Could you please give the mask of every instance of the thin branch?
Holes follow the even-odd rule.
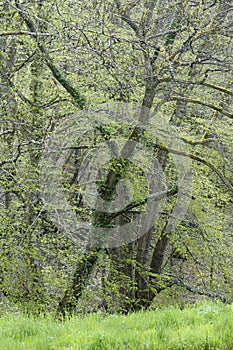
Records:
[[[9,72],[4,75],[7,75],[8,74],[9,77],[13,75],[13,74],[17,72],[22,68],[29,62],[30,62],[32,58],[36,55],[37,51],[36,49],[26,60],[13,70],[12,70]]]
[[[222,92],[227,94],[233,96],[233,91],[229,89],[222,86],[220,86],[210,83],[203,81],[195,82],[190,80],[185,81],[177,79],[175,79],[175,82],[178,83],[188,85],[200,85],[209,87]]]
[[[207,86],[220,91],[230,95],[233,96],[233,91],[228,89],[224,87],[209,83],[205,82],[198,83],[201,85]]]
[[[10,86],[16,93],[24,103],[28,104],[33,107],[40,108],[46,108],[50,107],[55,104],[58,103],[65,101],[67,101],[67,99],[57,99],[57,97],[54,98],[50,101],[43,104],[36,104],[30,100],[22,93],[19,90],[9,78],[6,74],[8,82]]]
[[[14,130],[6,130],[0,133],[0,137],[6,135],[6,134],[10,134],[14,132]]]
[[[141,26],[144,32],[143,34],[144,34],[145,36],[146,32],[148,32],[151,25],[151,22],[153,18],[154,11],[156,7],[157,3],[157,0],[147,0],[149,1],[145,1],[144,9],[142,14],[140,22],[141,22]]]
[[[192,286],[178,277],[172,274],[166,274],[167,277],[171,278],[172,282],[172,283],[185,288],[189,291],[196,294],[203,295],[207,296],[211,298],[215,298],[219,299],[223,302],[225,303],[227,302],[226,297],[218,293],[214,293],[205,289],[200,289]]]
[[[24,103],[28,104],[33,107],[38,107],[37,104],[34,103],[24,96],[25,95],[21,93],[15,86],[11,80],[7,77],[7,80],[9,85],[16,93]]]
[[[231,113],[222,108],[223,107],[218,106],[208,103],[206,103],[200,100],[186,97],[179,96],[175,96],[175,95],[170,98],[173,100],[175,100],[187,102],[191,103],[196,104],[202,105],[208,107],[221,113],[231,119],[233,119],[233,113]]]
[[[57,99],[57,97],[54,98],[50,101],[43,104],[38,105],[34,103],[30,100],[21,92],[19,90],[10,79],[11,76],[22,68],[35,56],[37,51],[35,50],[23,63],[10,72],[3,74],[6,78],[9,84],[20,98],[23,102],[37,108],[46,108],[50,107],[55,104],[58,103],[63,102],[68,100],[66,99]]]
[[[159,149],[167,151],[173,154],[175,154],[183,156],[188,157],[197,161],[204,164],[214,171],[219,177],[230,191],[233,193],[233,186],[226,178],[221,171],[217,168],[210,162],[204,158],[201,157],[195,154],[183,151],[173,149],[169,148],[162,144],[158,142],[157,141],[156,145]]]
[[[42,44],[38,41],[38,46],[43,55],[43,57],[48,67],[51,71],[56,80],[63,86],[68,93],[72,96],[74,100],[76,105],[82,109],[83,109],[85,104],[85,100],[83,96],[81,94],[63,74],[60,70],[54,63],[48,52],[47,48]],[[19,0],[15,0],[15,3],[18,11],[20,15],[24,20],[27,26],[30,30],[30,31],[35,33],[38,31],[37,30],[33,22],[29,16],[23,9],[22,5],[20,4]]]
[[[106,217],[105,221],[104,219],[104,224],[108,225],[111,221],[119,216],[128,212],[133,209],[145,204],[150,201],[158,201],[168,196],[170,196],[174,195],[178,193],[178,186],[175,184],[173,187],[159,193],[157,193],[149,195],[142,199],[137,201],[133,201],[131,202],[122,209],[110,214],[105,213]]]
[[[210,142],[214,142],[217,141],[213,138],[208,138],[201,140],[195,140],[197,141],[189,139],[188,139],[181,137],[181,141],[182,140],[186,143],[194,146],[197,145],[202,145],[209,144]]]
[[[17,161],[21,153],[21,145],[19,144],[17,148],[17,152],[14,158],[8,159],[5,160],[0,163],[0,167],[1,167],[7,164],[15,164]]]
[[[131,27],[136,34],[137,36],[139,33],[139,28],[137,24],[131,19],[129,13],[126,12],[128,11],[124,11],[122,6],[119,0],[115,0],[116,5],[118,9],[120,15],[122,19],[123,20]]]
[[[197,140],[197,141],[189,139],[187,139],[183,137],[181,137],[181,140],[185,141],[184,142],[193,146],[198,145],[207,145],[211,142],[213,142],[216,146],[222,159],[226,164],[231,171],[233,171],[233,168],[230,163],[226,156],[225,156],[223,148],[216,138],[208,138],[201,140]]]
[[[3,31],[5,32],[0,32],[0,37],[3,36],[16,36],[14,35],[19,36],[23,35],[36,36],[53,36],[56,34],[54,33],[45,33],[37,32],[21,31]]]

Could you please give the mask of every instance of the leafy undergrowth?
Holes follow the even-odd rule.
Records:
[[[20,314],[6,314],[0,318],[0,350],[53,350],[60,349],[101,350],[124,349],[133,350],[140,349],[163,350],[174,349],[207,350],[213,349],[226,350],[233,350],[233,307],[228,305],[209,303],[204,303],[192,306],[188,306],[183,310],[174,307],[158,310],[134,313],[126,316],[113,315],[103,316],[95,314],[82,318],[76,316],[70,319],[67,319],[62,322],[57,322],[50,317],[30,317]]]

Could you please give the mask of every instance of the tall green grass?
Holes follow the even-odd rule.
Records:
[[[196,350],[208,350],[212,349],[227,350],[233,350],[233,306],[220,304],[208,303],[203,303],[192,306],[188,306],[183,310],[173,307],[151,311],[134,313],[126,316],[113,315],[103,316],[95,314],[82,318],[77,316],[62,322],[57,322],[50,317],[39,317],[27,316],[20,314],[6,314],[0,318],[0,350],[53,350],[57,349],[104,350],[125,349],[132,350],[136,349],[167,350],[185,349]]]

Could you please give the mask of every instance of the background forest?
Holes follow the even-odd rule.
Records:
[[[0,2],[0,150],[1,302],[3,306],[67,313],[96,310],[125,312],[147,308],[155,303],[176,301],[184,304],[200,294],[231,303],[233,297],[233,239],[232,232],[233,202],[233,151],[232,10],[231,0],[176,1],[144,0],[129,1],[109,0],[65,1],[55,0],[10,0]],[[41,165],[48,140],[60,124],[76,115],[76,124],[84,111],[94,111],[103,108],[108,115],[108,121],[95,112],[92,121],[95,126],[91,131],[77,136],[75,143],[66,153],[62,183],[75,214],[98,229],[129,224],[137,231],[137,225],[146,228],[143,233],[128,242],[119,242],[119,246],[85,244],[85,249],[78,244],[71,234],[55,223],[46,207],[41,187]],[[108,203],[115,199],[118,180],[126,179],[131,183],[134,193],[128,205],[113,215],[86,207],[84,198],[87,194],[79,182],[79,173],[94,148],[106,143],[113,145],[120,139],[121,151],[127,150],[127,157],[112,157],[104,167],[95,191]],[[158,216],[150,211],[150,225],[136,219],[140,214],[149,210],[149,192],[145,170],[151,168],[156,159],[167,182],[154,193],[154,203],[166,197]],[[137,111],[144,127],[124,122],[123,114]],[[131,141],[140,142],[148,152],[131,161],[134,151]],[[192,176],[181,178],[176,164],[192,169]],[[110,120],[112,107],[122,118]],[[183,205],[176,211],[178,199]],[[170,137],[173,141],[168,145],[165,140]],[[182,142],[174,141],[178,134]],[[145,127],[150,118],[150,128]],[[154,128],[153,137],[148,132]],[[166,136],[156,137],[159,132]],[[177,214],[180,220],[172,219]]]

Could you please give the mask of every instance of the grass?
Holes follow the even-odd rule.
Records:
[[[134,313],[125,316],[113,315],[103,316],[95,314],[82,318],[77,316],[62,322],[57,322],[50,317],[40,317],[26,316],[22,314],[6,314],[0,318],[0,350],[55,350],[59,349],[82,350],[112,350],[117,349],[122,350],[126,349],[131,350],[143,349],[160,350],[184,350],[188,349],[193,350],[233,350],[233,307],[230,305],[224,305],[220,303],[203,303],[192,306],[188,306],[183,310],[173,307],[151,311]]]

